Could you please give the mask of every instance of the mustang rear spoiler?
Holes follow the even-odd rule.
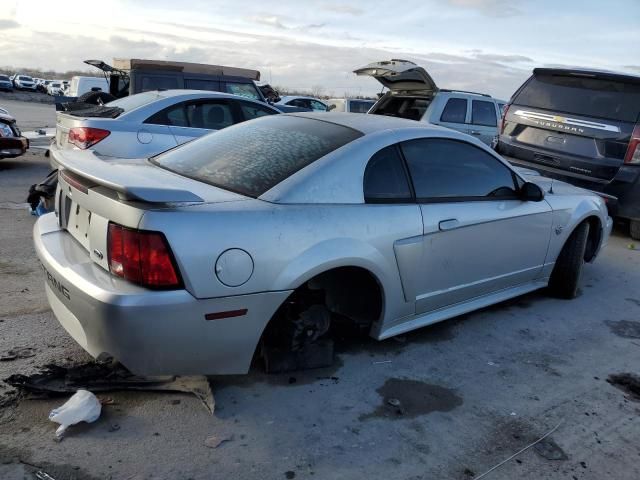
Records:
[[[62,169],[73,173],[97,186],[104,186],[116,192],[121,199],[151,203],[202,203],[203,199],[189,190],[180,188],[182,183],[186,188],[191,180],[177,176],[152,165],[145,159],[111,159],[107,161],[100,159],[93,151],[63,150],[52,149],[50,153]],[[170,182],[171,186],[165,186]]]

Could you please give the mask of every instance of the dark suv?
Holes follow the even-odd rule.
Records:
[[[616,216],[629,220],[632,239],[640,239],[640,76],[602,71],[556,68],[536,68],[532,76],[515,92],[505,110],[497,150],[514,164],[534,169],[546,176],[563,180],[578,186],[617,197],[618,201],[613,212]]]

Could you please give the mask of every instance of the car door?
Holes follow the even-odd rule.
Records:
[[[449,97],[446,102],[439,117],[434,120],[433,123],[439,125],[459,131],[463,133],[469,133],[468,116],[468,101],[466,98],[458,97]]]
[[[182,114],[177,110],[174,112],[176,121],[169,124],[169,128],[175,137],[177,143],[182,144],[206,134],[214,130],[218,130],[242,121],[238,113],[232,106],[231,102],[226,99],[208,99],[185,102],[181,105]]]
[[[417,313],[428,312],[537,279],[541,274],[549,242],[552,218],[551,208],[546,201],[530,202],[520,200],[516,193],[522,182],[508,167],[490,153],[468,142],[441,138],[404,141],[401,146],[423,219],[422,251],[413,273]]]
[[[481,140],[485,144],[490,145],[497,133],[497,123],[498,119],[495,102],[491,100],[474,100],[471,101],[471,119],[469,133]]]

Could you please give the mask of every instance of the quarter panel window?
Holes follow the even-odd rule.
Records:
[[[450,199],[461,198],[488,199],[513,198],[516,194],[514,179],[511,171],[494,157],[481,149],[466,142],[443,139],[419,139],[402,143],[402,148],[418,199]]]
[[[366,203],[395,203],[403,201],[410,201],[412,197],[409,184],[404,167],[396,146],[389,146],[376,153],[369,161],[365,170],[364,177],[364,195]]]
[[[444,108],[439,121],[445,122],[454,123],[465,123],[466,118],[467,104],[467,100],[458,98],[450,98]]]
[[[474,100],[472,102],[472,123],[476,125],[491,126],[497,126],[496,108],[493,102]]]
[[[264,106],[255,103],[242,101],[239,102],[244,120],[248,120],[268,115],[277,114],[273,110]]]

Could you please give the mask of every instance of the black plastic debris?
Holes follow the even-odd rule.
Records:
[[[135,375],[119,364],[93,362],[69,367],[64,367],[51,364],[44,367],[40,372],[30,375],[14,374],[3,381],[20,390],[34,395],[47,396],[66,395],[70,393],[74,393],[79,389],[85,389],[95,393],[119,390],[159,391],[168,391],[194,394],[203,404],[208,411],[213,414],[215,407],[215,401],[208,379],[204,376],[156,376],[146,377]]]

